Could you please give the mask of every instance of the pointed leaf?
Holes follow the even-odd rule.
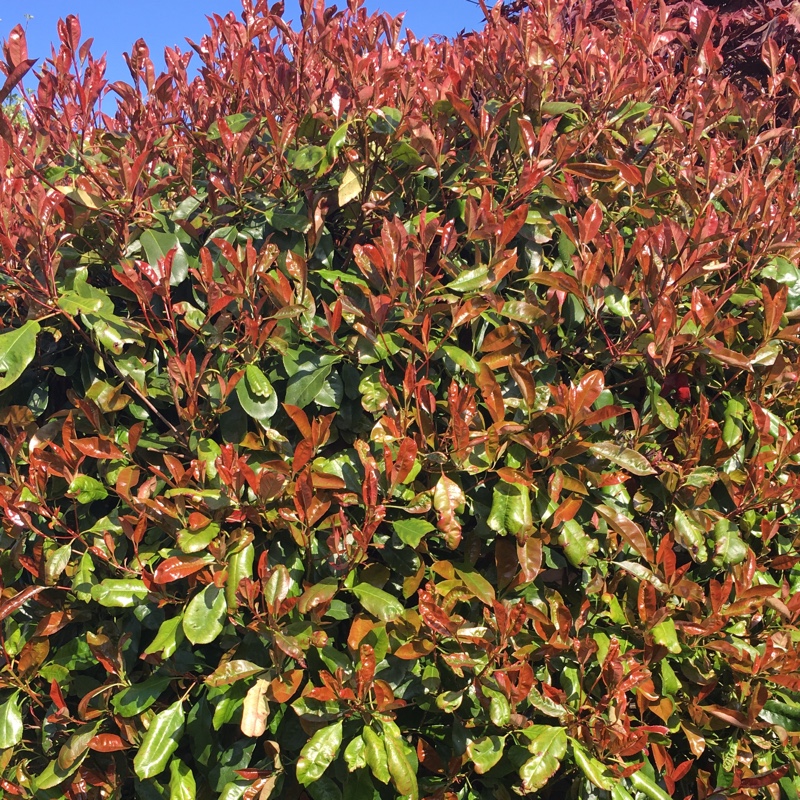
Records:
[[[522,731],[530,740],[528,748],[532,754],[531,758],[523,764],[519,771],[525,791],[532,792],[542,788],[559,768],[560,761],[566,753],[567,745],[567,736],[564,728],[540,725],[535,725],[526,728]]]
[[[190,600],[183,617],[182,626],[187,639],[193,644],[207,644],[215,640],[222,631],[227,612],[227,604],[224,591],[220,588],[212,584],[207,586]]]
[[[4,373],[0,380],[0,391],[5,390],[21,377],[27,367],[33,360],[36,354],[36,345],[37,335],[40,329],[39,323],[31,320],[27,322],[19,328],[0,334],[0,373]]]
[[[342,741],[343,722],[340,720],[316,732],[302,749],[296,767],[297,780],[301,785],[306,786],[319,779],[338,754]]]
[[[155,716],[143,738],[141,745],[134,759],[134,769],[138,777],[143,780],[160,774],[164,770],[178,746],[185,722],[185,716],[181,700],[179,700]]]
[[[352,590],[365,610],[384,622],[394,620],[401,616],[404,610],[402,604],[392,595],[367,583],[353,585]]]
[[[22,741],[23,733],[23,723],[21,711],[20,696],[20,692],[15,692],[0,708],[0,751],[13,747]]]

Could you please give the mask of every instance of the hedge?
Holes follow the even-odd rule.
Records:
[[[142,40],[127,55],[132,82],[107,83],[75,16],[58,24],[59,43],[37,68],[20,111],[0,116],[0,738],[0,786],[7,797],[96,799],[507,800],[514,796],[595,800],[797,798],[800,787],[800,431],[800,248],[796,168],[800,87],[796,62],[770,22],[745,41],[762,67],[732,69],[742,51],[714,10],[686,3],[541,1],[488,8],[482,31],[423,41],[353,0],[341,11],[305,0],[298,28],[289,27],[281,7],[245,0],[242,16],[209,17],[210,33],[185,53],[169,47],[159,76]],[[33,66],[19,26],[3,47],[4,101]],[[771,5],[784,33],[793,18],[780,2]]]

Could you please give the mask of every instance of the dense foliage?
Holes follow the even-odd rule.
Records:
[[[399,40],[400,22],[350,4],[344,12],[307,3],[297,32],[272,8],[245,0],[243,19],[215,17],[196,51],[202,69],[191,79],[188,53],[167,49],[165,74],[157,75],[143,41],[128,56],[133,82],[107,85],[74,16],[59,25],[59,45],[40,67],[24,114],[0,115],[0,453],[0,787],[8,798],[309,798],[316,800],[543,798],[791,798],[800,792],[800,514],[798,185],[795,176],[800,84],[794,58],[765,33],[758,52],[765,74],[737,83],[713,12],[698,6],[568,0],[538,0],[512,14],[495,7],[482,31],[450,40]],[[4,100],[32,65],[19,27],[4,47]]]

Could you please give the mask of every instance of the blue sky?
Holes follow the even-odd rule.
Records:
[[[0,0],[0,37],[5,39],[13,26],[18,23],[26,24],[30,56],[44,59],[50,52],[50,43],[57,40],[56,22],[71,13],[80,18],[84,38],[94,37],[93,53],[98,56],[104,52],[108,55],[108,80],[131,80],[122,56],[140,36],[147,42],[157,69],[163,66],[163,47],[177,45],[186,51],[186,37],[196,42],[208,29],[206,15],[217,13],[223,15],[232,9],[238,16],[242,10],[238,0]],[[436,34],[453,35],[462,29],[470,30],[480,26],[482,17],[479,7],[466,0],[367,0],[367,9],[386,11],[394,15],[406,11],[405,23],[419,37]],[[287,0],[285,18],[296,21],[300,17],[296,0]],[[339,7],[345,7],[347,0],[340,0]],[[33,17],[26,21],[25,14]]]

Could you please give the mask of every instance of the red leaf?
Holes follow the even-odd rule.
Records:
[[[24,589],[0,605],[0,622],[23,606],[26,601],[35,596],[48,587],[40,586],[29,586]]]
[[[175,581],[196,573],[208,565],[208,560],[201,556],[185,555],[171,557],[159,564],[154,573],[153,578],[154,582],[161,585]]]
[[[94,736],[89,743],[89,748],[94,751],[106,753],[124,750],[130,747],[119,735],[108,733],[103,733]]]

